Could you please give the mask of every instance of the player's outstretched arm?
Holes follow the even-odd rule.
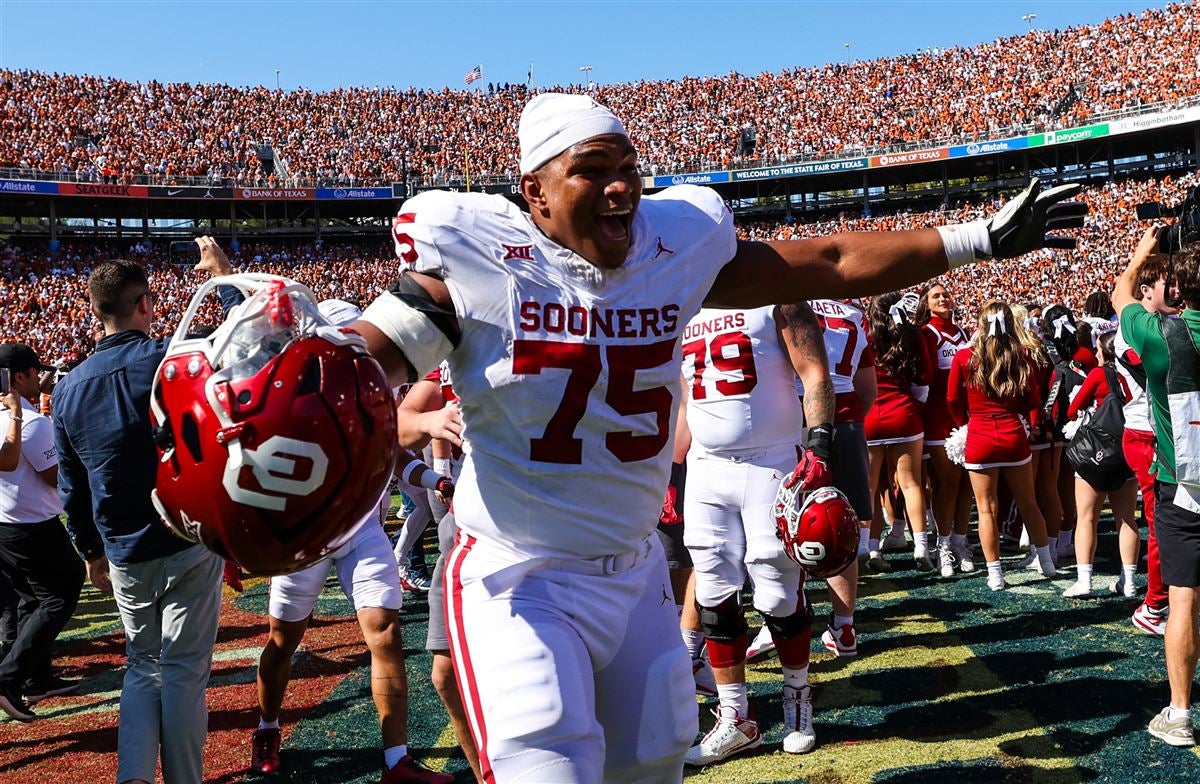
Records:
[[[722,269],[705,304],[713,306],[745,308],[819,298],[842,298],[871,295],[907,287],[957,267],[980,260],[1013,258],[1043,247],[1074,249],[1076,240],[1051,233],[1060,229],[1081,227],[1088,208],[1083,203],[1066,201],[1081,190],[1078,184],[1064,185],[1042,192],[1037,178],[1032,183],[991,218],[959,225],[912,231],[847,233],[801,240],[769,242],[739,242],[736,256]]]

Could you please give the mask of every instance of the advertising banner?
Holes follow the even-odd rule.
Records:
[[[735,171],[731,172],[733,181],[747,181],[773,179],[860,170],[868,168],[868,161],[866,157],[858,158],[828,161],[819,161]]]
[[[1109,134],[1129,133],[1191,122],[1200,121],[1200,105],[1178,110],[1126,118],[1110,122]]]
[[[718,183],[726,183],[730,181],[730,173],[726,171],[697,173],[655,176],[650,187],[659,188],[682,184],[704,185]]]
[[[314,199],[315,190],[310,188],[246,188],[234,188],[234,197],[238,200],[269,201],[300,200],[310,200]]]
[[[228,187],[186,186],[150,186],[148,189],[150,198],[195,199],[209,200],[216,199],[228,200],[233,198],[233,189]]]
[[[1029,137],[1029,147],[1045,145],[1050,145],[1072,143],[1109,136],[1109,123],[1102,123],[1089,126],[1047,132]]]
[[[350,200],[373,199],[394,199],[393,187],[370,187],[362,188],[340,187],[338,188],[317,188],[315,192],[316,198],[320,200]]]
[[[59,194],[59,182],[14,180],[0,179],[0,194]]]
[[[949,150],[949,158],[956,158],[992,154],[1027,148],[1029,144],[1029,137],[1020,137],[1011,139],[977,142],[961,145],[951,146]]]
[[[871,168],[923,163],[940,160],[944,160],[950,157],[949,148],[944,147],[940,148],[887,154],[870,157],[870,164]]]
[[[148,187],[143,185],[122,185],[91,183],[58,183],[58,191],[59,195],[78,196],[119,197],[126,198],[144,198],[148,196]]]

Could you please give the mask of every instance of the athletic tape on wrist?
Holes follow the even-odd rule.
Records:
[[[412,307],[395,295],[389,293],[378,296],[364,312],[361,318],[378,328],[400,349],[414,372],[416,378],[420,379],[436,368],[454,350],[450,340],[428,315]]]
[[[441,477],[449,477],[452,475],[452,471],[449,458],[434,458],[433,463],[433,470]]]
[[[948,263],[948,268],[952,270],[970,263],[991,258],[992,252],[987,220],[980,220],[962,224],[935,227],[942,239]]]

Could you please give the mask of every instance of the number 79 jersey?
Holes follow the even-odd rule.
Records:
[[[737,252],[732,216],[715,192],[705,188],[681,185],[642,199],[632,227],[632,245],[625,264],[615,270],[602,270],[544,236],[528,216],[502,196],[429,192],[405,202],[393,228],[398,254],[407,267],[445,280],[462,328],[462,341],[448,358],[464,421],[465,458],[455,497],[456,521],[466,531],[532,554],[595,557],[629,551],[654,529],[668,477],[678,391],[679,339],[686,321],[699,309],[720,270]]]
[[[682,376],[690,391],[687,406],[687,420],[694,444],[709,452],[737,451],[799,444],[802,436],[803,412],[795,390],[797,377],[789,355],[781,343],[774,305],[749,310],[703,309],[686,325],[683,345]]]

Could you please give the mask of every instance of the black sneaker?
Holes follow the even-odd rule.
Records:
[[[19,692],[7,685],[0,685],[0,709],[16,720],[23,722],[31,722],[37,718],[24,700]]]
[[[69,680],[52,674],[44,678],[32,679],[27,682],[23,690],[25,699],[31,705],[48,698],[70,694],[79,690],[81,682],[77,680]]]

